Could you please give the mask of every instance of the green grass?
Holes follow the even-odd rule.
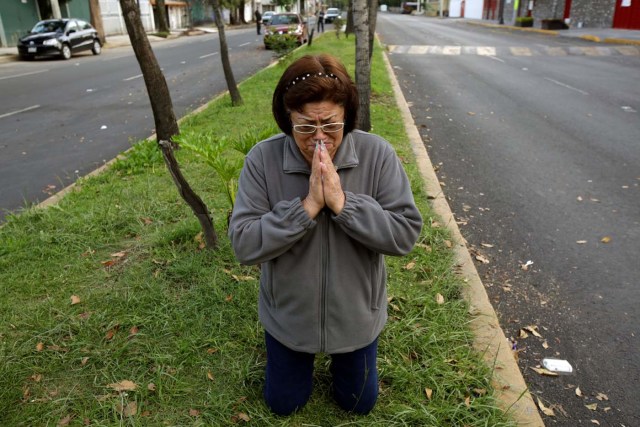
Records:
[[[408,172],[425,224],[419,244],[406,258],[388,258],[389,270],[390,320],[379,341],[380,396],[376,409],[365,418],[344,413],[330,400],[327,356],[318,356],[314,393],[307,407],[289,418],[273,417],[261,399],[265,353],[256,305],[259,270],[236,263],[226,236],[226,218],[230,208],[225,189],[212,168],[185,149],[177,153],[185,175],[211,209],[221,244],[216,251],[201,250],[198,237],[200,225],[180,198],[152,142],[142,143],[112,168],[97,177],[81,180],[79,190],[70,193],[56,207],[30,210],[8,219],[0,234],[0,426],[34,426],[63,424],[104,426],[213,425],[245,424],[244,413],[250,425],[285,426],[372,426],[497,426],[514,425],[496,406],[490,385],[491,371],[471,348],[467,306],[460,297],[461,279],[455,276],[446,230],[430,226],[434,223],[380,53],[376,50],[372,70],[372,99],[371,118],[375,132],[392,141]],[[205,132],[232,138],[247,131],[247,122],[259,128],[273,126],[270,103],[275,84],[284,69],[280,65],[264,70],[240,86],[245,106],[233,108],[225,95],[181,124],[183,132]],[[318,37],[312,46],[299,49],[294,55],[326,51],[341,57],[353,74],[353,38]],[[137,389],[119,393],[108,386],[123,380],[134,381]],[[438,304],[436,295],[442,294],[445,304]],[[72,305],[71,296],[78,296],[81,302]],[[430,400],[424,392],[434,390]]]

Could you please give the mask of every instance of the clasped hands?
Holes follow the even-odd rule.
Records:
[[[302,202],[303,208],[313,220],[325,206],[337,215],[342,211],[345,203],[345,196],[341,186],[340,178],[334,166],[331,158],[324,144],[317,144],[313,156],[311,168],[311,175],[309,181],[309,192],[306,198]]]

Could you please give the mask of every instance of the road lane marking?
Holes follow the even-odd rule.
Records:
[[[12,78],[16,78],[30,75],[42,73],[47,72],[50,70],[46,69],[44,70],[43,70],[31,72],[8,76],[0,77],[0,81],[1,80]]]
[[[123,79],[123,81],[128,81],[132,80],[137,79],[143,76],[143,74],[141,74],[127,78]]]
[[[18,110],[0,115],[0,119],[7,117],[24,112],[36,109],[40,107],[40,105],[35,105],[19,110]]]
[[[496,51],[495,47],[476,47],[477,51],[476,53],[481,56],[490,56],[495,57],[496,55]]]
[[[389,53],[398,54],[423,55],[441,55],[458,56],[471,55],[495,57],[500,56],[546,56],[557,57],[578,56],[597,57],[623,55],[626,56],[640,56],[640,49],[634,46],[619,46],[607,47],[603,46],[583,47],[575,46],[561,47],[538,45],[534,48],[521,46],[503,47],[481,46],[426,45],[387,45],[386,47]]]
[[[244,46],[252,44],[250,43],[252,42],[249,42],[239,45],[239,47],[243,47]]]
[[[571,86],[569,85],[553,79],[544,77],[546,78],[544,79],[547,80],[562,87],[564,87],[568,89],[576,91],[584,95],[589,95],[589,93],[587,92]]]
[[[525,47],[510,47],[510,50],[513,56],[531,56],[533,55],[530,48]]]
[[[498,61],[502,63],[503,63],[507,62],[495,56],[487,56],[488,58]]]
[[[200,56],[199,58],[202,59],[218,54],[220,52],[215,52],[213,53],[212,53]]]

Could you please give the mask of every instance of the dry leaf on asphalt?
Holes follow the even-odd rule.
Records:
[[[121,381],[116,383],[108,384],[107,387],[119,392],[124,391],[134,391],[139,386],[133,382],[129,380],[123,380]]]
[[[594,419],[590,420],[593,424],[600,425],[600,422],[597,420]]]
[[[475,256],[476,260],[480,261],[481,263],[486,264],[490,263],[489,259],[484,256],[484,255],[479,254]]]
[[[580,388],[578,386],[575,391],[576,396],[581,397],[583,397],[583,394]]]
[[[552,376],[558,376],[558,374],[554,372],[548,370],[544,368],[533,367],[529,367],[536,372],[541,375]]]
[[[539,408],[545,415],[550,416],[555,416],[555,411],[554,413],[553,409],[546,407],[538,397],[537,399],[537,403]]]
[[[522,329],[524,329],[531,333],[535,336],[541,338],[542,338],[538,331],[538,327],[535,325],[528,325],[530,326],[526,326]]]
[[[591,410],[593,411],[597,410],[597,403],[595,403],[591,404],[585,405],[586,408]]]
[[[601,242],[607,244],[605,243],[610,243],[612,239],[610,238],[612,237],[606,236],[601,239]]]
[[[481,243],[481,247],[482,246],[486,248],[493,248],[494,246],[493,244],[483,243]]]
[[[529,260],[528,261],[520,266],[523,271],[528,271],[529,267],[530,266],[534,264],[533,261]]]
[[[598,393],[596,396],[596,399],[602,401],[608,401],[609,399],[607,395],[602,393]]]
[[[71,305],[75,305],[80,303],[81,301],[80,297],[76,295],[72,295],[70,298],[71,302]]]

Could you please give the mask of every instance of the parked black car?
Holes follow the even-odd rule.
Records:
[[[101,53],[102,45],[97,31],[88,23],[82,20],[76,19],[51,19],[38,22],[29,33],[18,41],[18,51],[21,59],[32,59],[38,56],[59,56],[65,59],[70,59],[73,53],[87,50],[91,50],[95,56]]]

